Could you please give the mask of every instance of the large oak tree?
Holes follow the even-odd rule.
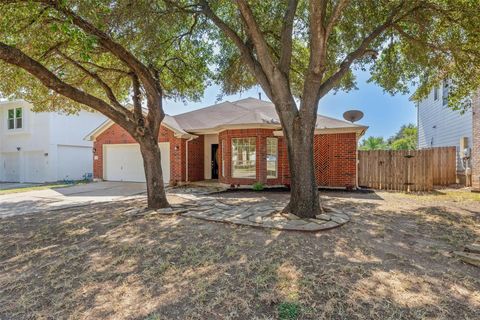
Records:
[[[169,0],[170,7],[193,14],[201,12],[218,31],[212,30],[210,37],[219,47],[217,61],[219,80],[227,94],[259,84],[274,104],[282,124],[288,147],[291,182],[291,198],[286,210],[303,217],[313,217],[319,212],[320,206],[314,171],[313,145],[319,101],[333,90],[348,90],[355,87],[355,77],[352,70],[370,68],[372,79],[390,93],[407,92],[409,85],[419,85],[415,98],[423,97],[432,87],[448,75],[453,84],[450,99],[452,104],[458,103],[480,84],[479,70],[480,44],[478,37],[480,25],[480,9],[478,0],[315,0],[234,0],[195,0],[173,1]]]
[[[139,144],[144,164],[148,197],[148,205],[151,209],[169,206],[165,195],[158,140],[159,129],[164,116],[162,104],[165,97],[197,99],[203,90],[208,73],[209,49],[200,43],[193,45],[192,38],[198,15],[167,11],[162,1],[95,0],[69,1],[46,0],[30,1],[0,0],[0,91],[4,96],[23,98],[34,103],[35,109],[41,111],[52,110],[73,113],[82,108],[88,107],[105,115],[126,130]]]

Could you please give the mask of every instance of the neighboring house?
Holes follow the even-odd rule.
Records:
[[[472,154],[472,186],[474,191],[480,192],[480,89],[472,100],[473,133]]]
[[[425,148],[436,147],[453,146],[457,147],[457,172],[462,175],[466,166],[471,166],[471,162],[467,162],[463,160],[463,152],[465,148],[472,148],[473,144],[472,109],[468,109],[463,113],[457,110],[454,110],[448,107],[448,97],[449,85],[448,81],[443,81],[442,84],[434,88],[425,99],[419,102],[417,106],[418,138],[418,146],[420,149]]]
[[[86,173],[92,173],[92,142],[82,139],[87,133],[105,121],[105,117],[97,113],[82,111],[77,115],[67,115],[51,112],[34,112],[30,109],[34,106],[23,100],[16,101],[0,102],[0,181],[7,182],[30,182],[37,183],[50,182],[67,179],[71,180],[82,179]]]
[[[224,102],[194,111],[174,116],[165,116],[159,135],[159,142],[162,158],[162,166],[165,182],[180,182],[216,179],[221,183],[228,185],[250,185],[257,181],[270,185],[286,185],[290,184],[286,145],[278,116],[272,103],[252,98],[248,98],[233,102]],[[319,115],[317,119],[317,128],[315,132],[314,154],[318,186],[352,188],[357,187],[357,144],[359,137],[365,133],[367,127]],[[88,139],[94,141],[94,178],[115,181],[145,181],[143,163],[138,145],[128,133],[112,121],[107,121],[88,135]]]

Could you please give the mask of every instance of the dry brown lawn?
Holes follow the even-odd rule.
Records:
[[[448,190],[420,195],[381,192],[369,193],[325,192],[321,197],[330,205],[341,206],[353,214],[352,221],[341,228],[315,234],[295,232],[285,232],[201,221],[192,218],[157,216],[132,216],[127,209],[145,205],[143,200],[105,204],[0,219],[0,319],[285,319],[478,319],[480,307],[480,269],[462,263],[452,256],[451,252],[480,239],[480,196],[462,191]],[[285,193],[254,193],[241,192],[219,195],[226,201],[273,201],[289,196]],[[173,202],[184,201],[172,197]]]

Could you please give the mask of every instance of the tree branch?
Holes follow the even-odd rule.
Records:
[[[90,61],[85,61],[84,63],[96,68],[103,71],[108,72],[113,72],[122,74],[126,76],[129,76],[130,74],[128,71],[116,68],[111,67],[107,67],[101,66]]]
[[[125,107],[120,104],[117,99],[113,91],[110,86],[102,80],[100,76],[95,73],[90,71],[75,60],[62,52],[58,49],[55,51],[62,57],[84,73],[89,76],[93,79],[101,86],[110,102],[111,105],[120,112],[124,112]]]
[[[293,36],[293,28],[295,15],[298,4],[298,0],[290,0],[284,17],[284,22],[282,28],[280,42],[281,44],[280,57],[278,65],[280,70],[288,77],[290,69],[291,63],[292,54]]]
[[[240,13],[248,34],[252,41],[256,51],[258,60],[262,66],[264,71],[266,72],[268,76],[272,77],[274,71],[275,65],[270,54],[267,43],[262,33],[250,7],[246,1],[247,0],[236,0]]]
[[[87,106],[105,115],[120,125],[128,131],[133,133],[134,123],[128,115],[127,113],[122,114],[115,109],[103,100],[78,89],[62,81],[54,74],[38,62],[28,56],[20,50],[10,46],[0,41],[0,59],[10,64],[14,65],[23,69],[32,75],[48,88],[76,102]]]
[[[350,0],[339,0],[335,7],[334,8],[332,14],[326,27],[326,37],[328,38],[332,31],[334,27],[340,18],[341,14],[348,4]]]
[[[262,67],[259,63],[254,56],[252,48],[249,48],[235,31],[216,15],[211,8],[206,0],[199,0],[201,7],[202,13],[212,21],[238,48],[243,59],[245,63],[250,70],[256,77],[265,92],[270,99],[272,99],[271,85]]]
[[[157,89],[155,80],[147,67],[142,63],[132,54],[121,45],[114,41],[109,35],[97,28],[92,24],[81,17],[71,10],[67,8],[58,1],[56,0],[41,0],[39,1],[53,8],[59,12],[69,17],[72,21],[72,23],[87,33],[96,37],[100,44],[128,66],[136,73],[143,84],[146,92],[147,98],[150,102],[149,104],[149,112],[155,113],[158,117],[158,121],[162,120],[161,114],[163,113],[154,105],[160,106],[162,102],[162,98]]]
[[[132,98],[134,110],[134,115],[137,125],[137,131],[140,135],[144,135],[145,131],[145,121],[142,110],[141,100],[141,96],[140,83],[138,77],[133,71],[130,75],[132,80],[133,92]]]
[[[401,1],[401,4],[394,9],[384,23],[376,27],[367,37],[363,39],[358,48],[347,55],[345,59],[340,64],[337,72],[336,72],[320,85],[318,92],[319,99],[327,93],[340,82],[343,77],[349,70],[354,61],[363,57],[367,53],[376,55],[376,51],[368,49],[369,45],[376,39],[386,30],[405,17],[422,7],[422,4],[414,7],[399,16],[400,17],[395,18],[398,13],[405,3]]]

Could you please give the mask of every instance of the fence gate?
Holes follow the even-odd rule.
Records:
[[[358,171],[359,177],[359,186],[377,189],[408,191],[428,191],[432,190],[434,185],[446,185],[455,183],[456,173],[456,147],[443,147],[441,148],[436,148],[417,150],[388,150],[358,151],[359,165]]]

